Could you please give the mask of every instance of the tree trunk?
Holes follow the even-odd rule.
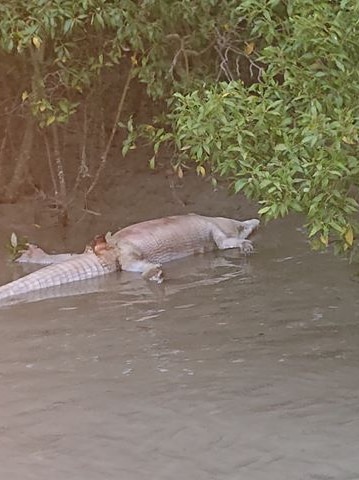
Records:
[[[29,174],[29,160],[30,160],[33,147],[35,130],[35,120],[30,110],[28,110],[26,114],[24,133],[14,164],[14,170],[11,178],[8,184],[4,189],[4,193],[3,198],[0,199],[4,202],[14,203],[19,198],[22,188],[26,183],[30,183]],[[41,73],[41,68],[44,57],[45,46],[42,44],[40,48],[30,47],[30,52],[33,70],[31,79],[32,89],[35,99],[42,98],[44,89],[43,85],[43,81]]]
[[[29,162],[32,150],[34,138],[34,120],[31,114],[29,114],[26,119],[25,131],[19,149],[15,162],[15,167],[10,182],[5,188],[4,194],[0,201],[6,203],[14,203],[20,195],[21,187],[29,181]]]

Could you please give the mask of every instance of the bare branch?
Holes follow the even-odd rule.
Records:
[[[248,61],[250,78],[256,81],[259,81],[263,72],[263,67],[254,60],[252,56],[248,55],[242,48],[242,44],[237,40],[233,40],[231,32],[227,32],[223,33],[216,29],[216,36],[217,34],[215,49],[219,58],[219,69],[217,75],[217,82],[223,73],[228,81],[232,81],[238,78],[241,78],[241,67],[240,63],[242,57]]]
[[[131,66],[128,73],[122,93],[118,106],[117,111],[115,118],[110,136],[108,140],[104,151],[101,157],[100,164],[92,182],[85,195],[88,196],[93,190],[97,184],[101,173],[104,168],[106,164],[110,148],[111,148],[115,134],[117,131],[119,122],[123,108],[127,93],[132,79],[133,71],[133,67]]]

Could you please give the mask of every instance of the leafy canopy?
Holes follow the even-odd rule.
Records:
[[[321,0],[314,2],[305,0],[281,2],[275,1],[244,0],[234,9],[240,23],[245,17],[248,40],[252,44],[251,61],[261,66],[257,82],[247,86],[240,80],[206,84],[192,92],[175,94],[170,117],[172,132],[171,136],[183,158],[189,158],[197,162],[202,171],[209,168],[212,172],[232,179],[234,190],[258,200],[262,206],[259,212],[267,218],[283,216],[291,211],[302,212],[307,216],[309,233],[315,247],[327,246],[332,233],[337,240],[336,247],[340,251],[353,246],[354,234],[357,230],[355,220],[358,209],[357,194],[359,183],[359,164],[357,156],[359,140],[359,35],[359,4],[344,0],[340,2]]]
[[[55,123],[65,123],[76,112],[83,90],[96,87],[96,78],[105,69],[128,67],[122,60],[130,58],[134,75],[145,84],[151,99],[167,100],[160,129],[147,126],[147,132],[152,137],[156,154],[161,143],[171,141],[177,150],[177,171],[182,173],[181,162],[191,160],[197,163],[197,171],[201,174],[208,172],[229,178],[236,192],[241,191],[260,202],[260,213],[267,218],[283,216],[292,211],[304,213],[308,219],[308,232],[316,247],[326,246],[334,236],[338,250],[346,250],[356,245],[359,174],[358,158],[359,90],[359,3],[350,0],[173,0],[23,0],[8,0],[0,3],[0,44],[3,56],[16,58],[29,79],[28,89],[23,92],[22,101],[27,100],[43,128]],[[124,152],[130,147],[130,142],[124,143]],[[130,138],[134,136],[130,119]]]

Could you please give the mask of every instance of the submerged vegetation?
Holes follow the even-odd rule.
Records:
[[[96,187],[106,164],[115,137],[122,130],[122,153],[134,147],[139,132],[153,142],[154,153],[148,164],[154,168],[161,147],[164,143],[173,151],[173,167],[179,175],[192,164],[200,175],[211,175],[214,183],[219,177],[227,178],[232,189],[260,202],[260,215],[269,219],[295,212],[305,213],[309,235],[315,248],[323,248],[333,242],[337,251],[356,254],[359,174],[358,148],[359,142],[359,3],[348,0],[297,0],[124,0],[119,3],[113,0],[6,0],[0,4],[1,84],[1,98],[5,113],[1,121],[4,133],[0,146],[0,184],[2,201],[14,201],[26,189],[37,188],[37,180],[32,155],[35,147],[45,152],[40,169],[47,169],[53,186],[45,192],[56,203],[62,223],[67,223],[68,205],[80,190],[86,200]],[[157,118],[149,118],[141,127],[136,121],[139,93],[151,100]],[[77,157],[67,160],[66,150],[74,131],[81,140]],[[123,139],[124,127],[129,135]]]

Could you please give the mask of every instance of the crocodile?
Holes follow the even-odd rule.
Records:
[[[113,234],[99,235],[88,245],[83,253],[77,254],[67,253],[50,255],[31,243],[16,261],[22,263],[36,263],[46,265],[41,269],[0,287],[0,300],[6,299],[37,290],[96,277],[118,271],[140,272],[145,279],[159,283],[164,279],[162,264],[174,260],[191,255],[200,254],[218,249],[220,250],[238,248],[244,255],[253,252],[253,243],[247,238],[259,227],[259,219],[253,219],[242,221],[221,217],[210,217],[194,214],[188,214],[154,219],[128,226]]]

